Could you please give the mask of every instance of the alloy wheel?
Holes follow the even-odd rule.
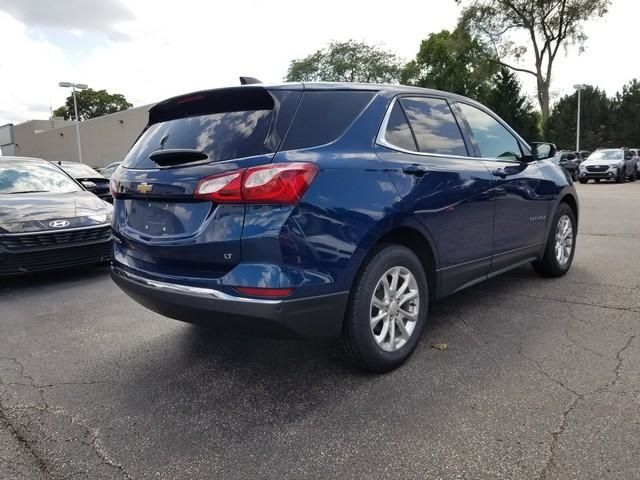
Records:
[[[418,284],[412,272],[407,268],[400,266],[395,266],[386,271],[377,283],[372,296],[370,306],[370,328],[376,343],[383,351],[392,352],[403,347],[411,337],[415,329],[419,315],[420,299]]]
[[[573,234],[573,229],[571,220],[568,215],[563,215],[559,218],[556,230],[555,243],[555,253],[556,259],[561,266],[566,265],[571,256],[574,241]]]

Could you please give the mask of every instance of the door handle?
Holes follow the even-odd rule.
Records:
[[[499,168],[497,169],[496,169],[491,172],[493,176],[499,177],[503,179],[507,177],[508,175],[508,174],[504,169],[500,168]]]
[[[430,170],[426,167],[421,165],[411,165],[407,166],[402,169],[403,173],[416,176],[421,177],[428,173],[429,171]]]

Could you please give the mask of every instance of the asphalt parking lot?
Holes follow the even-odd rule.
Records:
[[[160,317],[138,306],[115,287],[105,268],[0,282],[0,478],[178,479],[317,478],[464,479],[640,478],[640,182],[633,183],[577,185],[582,206],[576,257],[570,274],[558,280],[541,280],[528,266],[474,287],[434,305],[426,333],[412,359],[401,369],[383,376],[364,375],[347,366],[334,343],[292,341],[216,334]],[[447,343],[447,350],[431,348],[435,343]]]

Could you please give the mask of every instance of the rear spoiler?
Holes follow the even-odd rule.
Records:
[[[195,92],[171,98],[156,104],[149,110],[149,125],[175,119],[201,115],[238,111],[259,110],[272,110],[274,106],[274,99],[267,89],[262,86],[254,85],[231,87]]]
[[[241,86],[242,85],[260,84],[263,82],[253,77],[241,76],[239,78]]]

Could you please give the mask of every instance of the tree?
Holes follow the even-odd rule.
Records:
[[[599,147],[612,146],[610,125],[610,118],[611,102],[604,91],[588,85],[581,93],[581,137],[580,144],[583,149],[593,150]],[[547,134],[548,140],[556,144],[559,148],[568,149],[575,148],[577,120],[577,92],[561,98],[555,106],[547,124]]]
[[[111,94],[104,90],[94,90],[90,88],[85,90],[76,91],[78,114],[80,120],[85,120],[113,113],[131,108],[133,105],[127,101],[123,94]],[[73,93],[66,98],[65,105],[53,111],[54,116],[62,117],[68,120],[75,119]]]
[[[396,55],[380,48],[351,40],[344,42],[332,42],[326,47],[304,58],[291,61],[286,77],[286,81],[324,81],[347,82],[386,83],[397,83],[400,75],[401,63]]]
[[[497,69],[497,64],[492,59],[491,53],[479,42],[473,39],[466,29],[459,27],[452,31],[444,30],[440,32],[431,34],[421,42],[420,48],[415,60],[411,61],[403,68],[400,83],[423,87],[439,89],[467,96],[482,101],[490,89],[490,79]]]
[[[612,127],[611,134],[611,141],[618,146],[637,147],[640,143],[640,82],[636,79],[634,79],[624,86],[622,92],[618,92],[611,102],[611,119],[610,123]]]
[[[502,67],[499,71],[493,78],[493,85],[484,102],[490,108],[504,120],[522,136],[528,141],[540,140],[539,113],[535,111],[529,98],[522,93],[521,86],[515,74],[506,67]]]
[[[607,11],[611,0],[456,0],[463,8],[461,20],[463,24],[468,25],[474,35],[493,49],[496,57],[501,64],[513,70],[535,76],[537,84],[537,96],[541,111],[543,124],[547,124],[550,114],[550,88],[554,63],[561,46],[577,43],[582,50],[586,37],[583,28],[583,22],[595,16],[603,16]],[[527,52],[529,46],[532,50],[534,61],[533,69],[507,63],[511,58],[519,62]],[[515,42],[512,34],[525,33],[528,39],[528,45],[520,45]]]

